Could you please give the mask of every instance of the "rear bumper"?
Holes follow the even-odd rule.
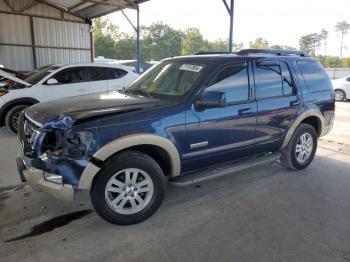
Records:
[[[44,171],[33,167],[26,167],[21,158],[17,158],[17,165],[18,171],[22,181],[24,180],[27,181],[30,186],[35,190],[39,191],[44,192],[55,198],[62,200],[69,201],[74,201],[74,189],[72,185],[66,184],[57,184],[53,182],[45,180],[44,175]]]

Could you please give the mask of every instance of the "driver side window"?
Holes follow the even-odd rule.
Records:
[[[227,103],[231,103],[244,101],[249,100],[249,88],[248,71],[246,66],[229,66],[222,70],[214,79],[206,90],[206,91],[210,91],[225,92],[226,94]]]

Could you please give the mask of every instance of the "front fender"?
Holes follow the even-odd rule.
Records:
[[[114,154],[128,148],[133,146],[144,145],[154,145],[160,147],[165,150],[168,154],[171,164],[171,177],[180,176],[181,166],[181,162],[179,154],[177,149],[173,143],[168,139],[157,135],[147,134],[135,134],[131,135],[117,139],[107,144],[98,150],[93,156],[95,158],[99,160],[104,161]],[[96,174],[99,172],[100,168],[93,164],[94,163],[89,163],[82,174],[80,179],[78,189],[90,189],[93,180]]]

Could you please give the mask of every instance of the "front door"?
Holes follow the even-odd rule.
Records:
[[[301,100],[298,95],[296,86],[292,76],[291,72],[287,63],[283,61],[263,60],[265,61],[254,61],[253,63],[255,83],[255,95],[258,107],[258,112],[256,134],[256,143],[277,142],[281,142],[287,131],[299,107]]]
[[[71,68],[67,68],[62,70],[58,72],[49,79],[53,78],[57,80],[57,84],[53,84],[49,85],[45,82],[45,100],[47,101],[61,98],[65,97],[69,97],[87,94],[89,90],[89,72],[87,67],[75,67]]]
[[[234,65],[224,65],[218,73],[205,89],[204,92],[213,91],[225,92],[226,96],[227,106],[216,108],[197,108],[193,103],[186,112],[186,121],[187,149],[182,160],[183,164],[182,169],[183,172],[189,171],[222,162],[244,157],[244,150],[238,150],[254,144],[257,108],[256,103],[251,96],[248,73],[248,68],[245,63]]]

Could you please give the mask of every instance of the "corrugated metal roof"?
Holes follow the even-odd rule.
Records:
[[[114,12],[127,8],[136,8],[138,4],[140,4],[150,0],[8,0],[4,1],[4,5],[1,9],[5,11],[20,13],[30,11],[35,13],[35,10],[43,10],[43,5],[46,5],[47,10],[50,10],[50,6],[56,8],[57,13],[55,16],[59,18],[61,15],[60,9],[61,10],[68,14],[85,19],[90,19],[98,17]],[[47,15],[45,11],[40,15]]]
[[[64,10],[70,13],[83,18],[89,19],[98,17],[114,12],[127,8],[136,8],[137,5],[144,2],[149,1],[150,0],[40,0],[40,2],[45,3]],[[37,0],[32,2],[38,2]]]

